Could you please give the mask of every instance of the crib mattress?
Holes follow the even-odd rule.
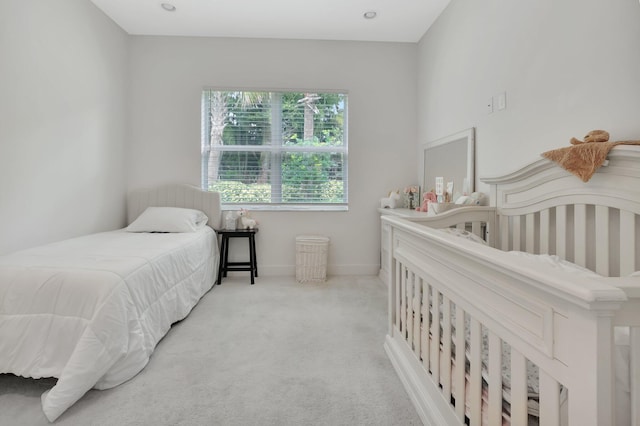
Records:
[[[123,230],[95,234],[22,251],[0,257],[0,372],[35,378],[58,377],[56,385],[42,396],[42,407],[47,418],[52,422],[91,388],[102,389],[114,387],[135,376],[147,363],[156,345],[174,322],[184,318],[203,295],[213,284],[217,258],[217,247],[214,230],[207,227],[195,233],[130,233]]]

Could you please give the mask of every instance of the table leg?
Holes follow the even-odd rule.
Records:
[[[254,235],[252,232],[249,236],[250,261],[248,262],[250,263],[251,285],[255,284],[254,278],[257,274],[256,273],[256,269],[255,248],[255,244]]]
[[[253,258],[255,270],[255,276],[258,277],[258,268],[257,255],[255,243],[255,234],[252,234],[251,238],[251,242],[253,254]]]
[[[228,240],[224,234],[221,238],[220,254],[219,259],[219,266],[218,271],[217,284],[220,285],[224,270],[226,276],[226,257],[225,255],[228,244]]]
[[[223,273],[222,277],[227,277],[229,264],[228,263],[229,249],[230,237],[225,235],[224,238],[225,242],[224,249],[224,254]]]

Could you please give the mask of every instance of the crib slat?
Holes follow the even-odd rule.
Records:
[[[509,223],[509,216],[503,215],[499,215],[500,229],[500,249],[504,251],[510,251],[509,242],[509,234],[510,236],[509,228],[510,224]]]
[[[477,221],[473,221],[471,227],[472,225],[472,233],[475,235],[484,239],[482,233],[482,222]]]
[[[407,333],[406,334],[406,340],[409,346],[409,348],[413,349],[413,297],[413,287],[415,279],[415,274],[412,272],[410,270],[407,278],[406,299],[407,306],[406,313],[405,325]]]
[[[400,317],[401,319],[401,308],[402,304],[401,295],[402,278],[403,269],[402,265],[400,261],[396,260],[396,278],[394,283],[396,292],[396,297],[395,295],[396,303],[396,308],[395,312],[396,316],[395,321],[395,325],[399,331],[400,330],[401,324]]]
[[[430,369],[433,379],[436,384],[440,384],[440,294],[438,290],[432,287],[433,291],[432,298],[432,307],[433,313],[431,327],[431,333],[432,339],[430,344],[431,348],[431,358]]]
[[[482,367],[481,324],[475,318],[471,318],[470,325],[470,370],[469,386],[470,386],[469,398],[470,412],[470,426],[481,425],[481,419],[482,373]]]
[[[595,221],[595,235],[596,243],[595,241],[596,257],[596,272],[601,275],[605,276],[609,276],[609,208],[605,206],[595,206],[595,213],[596,214]]]
[[[566,260],[567,246],[567,231],[566,227],[567,219],[567,210],[566,206],[557,206],[556,209],[556,252],[555,254],[561,258]]]
[[[534,253],[535,245],[535,214],[527,214],[525,221],[526,232],[525,249],[527,253]]]
[[[586,205],[582,204],[575,204],[574,207],[574,261],[578,266],[586,267],[586,257],[587,249],[586,240],[587,230],[586,209]]]
[[[540,423],[545,426],[560,426],[560,386],[558,382],[542,370],[539,371],[540,415]]]
[[[457,225],[456,223],[456,228],[461,230],[465,230],[466,226],[466,224],[464,223],[458,223]]]
[[[441,377],[442,389],[446,399],[450,401],[451,389],[451,302],[447,297],[443,296],[443,312],[442,335],[442,353],[443,369]]]
[[[627,276],[636,270],[635,265],[635,257],[636,253],[635,248],[635,237],[636,233],[635,216],[633,212],[625,211],[620,210],[620,276]]]
[[[423,280],[422,283],[422,318],[423,320],[421,326],[421,359],[426,370],[429,370],[430,354],[430,350],[429,346],[430,342],[429,338],[430,320],[430,312],[429,308],[430,304],[429,293],[429,286],[427,282]]]
[[[502,345],[501,340],[494,332],[489,332],[489,360],[488,399],[488,413],[489,425],[502,425]]]
[[[389,279],[387,291],[388,295],[387,300],[388,335],[393,337],[394,333],[394,323],[396,315],[396,311],[397,299],[395,289],[397,286],[397,281],[394,280],[395,276],[395,272],[393,270],[394,262],[391,258],[390,263]]]
[[[406,302],[406,292],[407,278],[408,269],[403,265],[402,269],[401,282],[400,291],[401,289],[400,298],[400,314],[399,329],[403,339],[406,339],[406,313],[407,309]]]
[[[526,425],[528,420],[527,401],[527,384],[526,359],[522,354],[512,347],[511,350],[511,425]]]
[[[512,250],[517,251],[522,251],[521,240],[521,216],[513,216],[512,219]]]
[[[413,309],[414,313],[413,336],[414,352],[417,358],[420,359],[421,347],[421,331],[420,327],[422,315],[422,308],[421,304],[422,296],[421,292],[422,290],[422,278],[416,277],[415,287],[414,302]]]
[[[465,416],[465,312],[457,305],[455,306],[456,318],[456,333],[455,338],[456,354],[455,352],[456,367],[454,381],[456,393],[455,407],[456,415],[460,422],[464,422]]]
[[[630,389],[631,411],[631,424],[635,426],[640,425],[640,327],[630,327]]]
[[[539,249],[540,253],[545,254],[549,254],[550,224],[550,213],[549,209],[545,209],[540,211],[540,216],[539,235],[540,245]]]

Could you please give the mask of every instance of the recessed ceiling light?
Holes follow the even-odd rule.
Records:
[[[368,11],[364,13],[363,16],[366,19],[374,19],[377,15],[378,14],[374,11]]]
[[[176,9],[176,8],[173,4],[167,3],[162,3],[161,6],[164,10],[171,12],[175,11]]]

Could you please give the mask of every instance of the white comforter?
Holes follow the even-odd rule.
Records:
[[[57,385],[42,395],[43,412],[53,422],[91,388],[104,389],[116,386],[135,376],[146,364],[158,341],[166,334],[172,323],[184,318],[203,295],[213,285],[218,256],[215,234],[210,227],[197,232],[176,234],[129,233],[122,230],[95,234],[31,249],[0,257],[0,373],[11,373],[26,377],[58,377]]]

